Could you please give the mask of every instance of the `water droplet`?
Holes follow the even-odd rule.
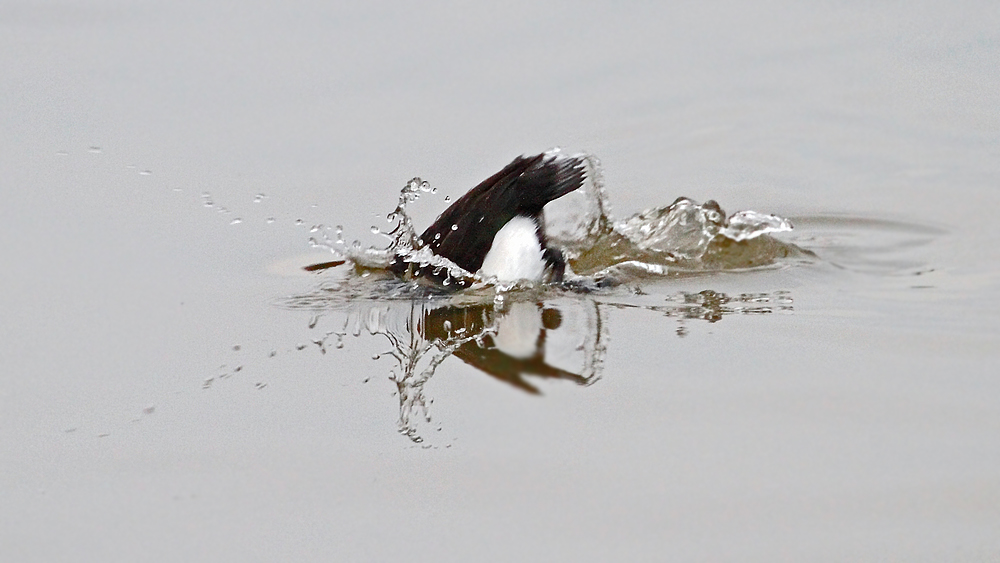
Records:
[[[375,360],[379,360],[380,358],[380,354],[374,354],[373,356],[372,354],[372,359]]]
[[[259,390],[264,389],[267,385],[268,384],[263,382],[259,382],[255,384],[255,389]]]
[[[152,174],[152,172],[151,171],[147,169],[148,170],[143,170],[139,172],[140,175],[147,176]]]
[[[309,233],[315,233],[321,231],[323,227],[322,223],[317,225],[313,225],[310,229]]]
[[[296,345],[296,350],[298,350],[300,351],[305,349],[306,348],[306,344],[300,344]]]
[[[379,227],[375,226],[371,226],[370,229],[370,231],[374,234],[379,234],[380,232],[380,231]]]
[[[128,169],[136,169],[138,168],[136,164],[130,164],[125,166]]]
[[[301,219],[296,219],[294,223],[296,226],[300,226],[304,224],[304,221]]]
[[[61,150],[56,152],[56,155],[61,156],[68,156],[69,154],[69,152],[64,150]]]
[[[178,193],[182,191],[182,189],[178,187],[176,187],[171,190],[174,192],[178,192]]]
[[[458,230],[458,226],[457,224],[453,224],[451,227],[452,232],[453,231],[457,231]]]
[[[451,196],[445,196],[444,199],[445,202],[450,202],[451,198]]]
[[[269,357],[275,357],[277,354],[277,350],[273,350],[269,353]]]
[[[266,223],[271,224],[269,223],[274,223],[276,220],[276,218],[274,217],[269,217],[266,219]]]
[[[359,240],[355,240],[352,244],[352,248],[356,249],[360,249],[362,246],[361,242]]]
[[[92,146],[88,147],[88,152],[96,154],[102,152],[102,151],[101,147],[95,146]]]
[[[242,223],[242,219],[238,217],[236,218],[235,218],[229,223],[232,225],[234,225]]]
[[[253,202],[255,203],[259,203],[263,201],[267,196],[263,193],[259,193],[254,197]]]
[[[225,207],[220,207],[219,209],[218,207],[218,212],[221,214],[228,214],[230,211]]]
[[[452,325],[450,321],[449,320],[445,320],[442,325],[444,330],[446,333],[450,333],[452,330]]]
[[[239,345],[234,345],[232,348],[233,351],[237,351],[241,350],[241,346]]]
[[[149,405],[143,409],[143,413],[146,415],[150,415],[154,413],[156,408],[155,405]]]

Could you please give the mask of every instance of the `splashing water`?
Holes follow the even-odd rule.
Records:
[[[581,188],[549,204],[544,211],[545,234],[550,242],[563,251],[568,263],[567,287],[582,287],[615,285],[645,278],[771,266],[785,258],[810,256],[809,252],[768,235],[792,230],[792,222],[777,216],[751,211],[741,211],[728,216],[715,200],[699,203],[682,196],[668,206],[650,209],[616,222],[610,214],[600,161],[592,155],[582,155],[587,163],[587,180]],[[435,194],[437,190],[421,178],[412,178],[401,190],[397,206],[386,218],[395,224],[385,232],[373,227],[373,232],[387,238],[386,248],[364,247],[356,241],[348,247],[342,236],[342,229],[338,227],[332,239],[326,231],[310,239],[313,246],[328,249],[352,263],[357,271],[369,274],[386,269],[393,260],[402,260],[416,266],[416,272],[432,273],[445,287],[460,279],[462,287],[495,286],[499,291],[509,290],[462,268],[424,246],[406,208],[425,194]]]

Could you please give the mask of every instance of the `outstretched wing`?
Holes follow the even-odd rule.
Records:
[[[451,205],[419,238],[438,255],[443,256],[470,272],[479,270],[497,232],[516,215],[537,217],[547,203],[579,188],[585,179],[586,164],[583,158],[550,153],[518,157],[499,172],[481,183]]]

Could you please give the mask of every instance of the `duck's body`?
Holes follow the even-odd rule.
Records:
[[[479,277],[505,283],[521,281],[537,282],[561,279],[565,265],[561,252],[548,246],[544,232],[542,210],[546,204],[577,189],[583,184],[587,172],[584,158],[564,156],[555,151],[532,156],[518,157],[502,170],[475,187],[449,207],[419,238],[421,245]],[[400,274],[408,272],[419,275],[402,257],[396,256],[389,268]]]

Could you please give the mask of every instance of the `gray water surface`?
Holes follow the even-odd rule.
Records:
[[[367,5],[0,1],[0,559],[7,561],[341,561],[424,560],[995,561],[1000,555],[1000,228],[1000,7],[990,2],[746,6],[717,3],[625,6],[529,3],[470,8],[457,5]],[[307,244],[312,226],[343,225],[345,237],[371,245],[406,180],[419,175],[440,190],[413,210],[424,227],[452,200],[517,156],[560,145],[599,156],[612,209],[618,219],[685,197],[790,217],[797,229],[779,237],[817,257],[759,268],[637,282],[610,296],[546,298],[541,306],[563,310],[546,343],[595,341],[593,310],[600,316],[601,371],[585,381],[527,376],[535,395],[455,357],[446,357],[420,389],[431,421],[419,418],[420,443],[400,432],[401,405],[390,341],[350,316],[367,307],[289,307],[289,299],[319,293],[333,274],[305,274],[298,266],[331,257]],[[586,356],[567,353],[560,366],[576,370]]]

